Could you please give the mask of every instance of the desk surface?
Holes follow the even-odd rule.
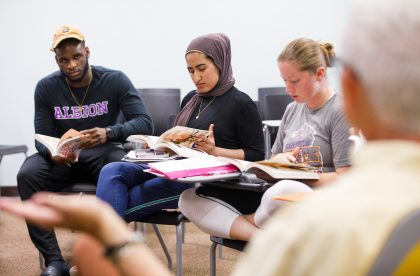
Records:
[[[264,192],[271,184],[263,182],[257,183],[252,183],[242,182],[240,178],[244,173],[238,172],[232,172],[234,173],[218,174],[206,176],[195,176],[175,179],[173,180],[180,183],[189,184],[199,184],[217,186],[225,188],[244,190],[249,190],[253,191]],[[160,177],[164,177],[157,175],[159,174],[151,173]]]
[[[243,174],[239,172],[234,172],[236,173],[223,174],[208,176],[200,176],[176,179],[176,181],[183,183],[189,184],[196,183],[203,185],[230,189],[243,190],[247,190],[257,192],[263,192],[268,189],[271,185],[270,183],[258,181],[259,182],[254,183],[249,179],[243,178],[244,174],[248,174],[246,173]]]
[[[266,125],[270,127],[279,127],[281,123],[281,120],[266,120],[262,121],[263,125]]]

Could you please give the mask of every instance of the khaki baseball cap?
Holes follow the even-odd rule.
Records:
[[[63,25],[57,29],[54,35],[52,45],[51,51],[54,51],[57,46],[64,40],[70,38],[74,38],[78,40],[83,41],[85,40],[84,36],[80,31],[79,29],[67,25]]]

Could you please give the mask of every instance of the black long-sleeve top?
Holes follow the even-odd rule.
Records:
[[[34,98],[35,106],[35,114],[34,121],[36,133],[56,137],[61,137],[68,129],[83,130],[98,127],[104,128],[109,127],[113,129],[115,137],[112,141],[119,142],[123,142],[129,135],[136,134],[152,134],[153,130],[153,124],[149,113],[142,101],[136,89],[126,75],[122,72],[97,66],[91,66],[93,75],[93,79],[87,92],[86,91],[87,87],[77,88],[71,88],[78,102],[75,101],[63,76],[60,71],[55,72],[41,79],[36,86]],[[45,157],[48,157],[48,150],[40,143],[36,141],[36,147],[39,153]],[[122,113],[126,121],[122,123],[119,122],[119,114]],[[78,103],[82,103],[82,110],[80,113]],[[86,98],[82,100],[86,92]]]
[[[264,159],[264,141],[262,129],[262,123],[256,105],[248,95],[240,91],[233,86],[229,91],[213,100],[213,97],[203,97],[203,103],[195,109],[189,121],[187,126],[194,128],[208,130],[210,124],[214,124],[214,133],[216,146],[229,149],[243,149],[245,154],[245,160],[250,161],[256,161]],[[181,105],[182,108],[191,98],[196,92],[191,90],[184,98]],[[197,120],[196,118],[200,108],[201,112]]]

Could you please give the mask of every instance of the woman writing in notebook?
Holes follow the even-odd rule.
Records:
[[[349,139],[349,127],[344,118],[341,106],[341,96],[337,95],[329,86],[326,75],[334,57],[333,45],[326,43],[321,43],[308,39],[301,38],[290,42],[284,49],[278,58],[278,65],[282,79],[285,81],[287,93],[295,100],[287,107],[274,144],[271,151],[273,155],[280,154],[293,162],[300,162],[304,161],[317,168],[322,173],[319,180],[303,183],[291,180],[283,180],[274,185],[265,192],[263,196],[254,202],[243,200],[241,191],[232,191],[215,187],[205,186],[190,189],[182,193],[179,203],[180,208],[183,214],[203,231],[215,236],[240,240],[248,240],[274,211],[284,202],[272,200],[275,195],[307,192],[311,190],[308,186],[317,187],[334,179],[341,173],[347,170],[350,165],[349,150],[351,143]]]
[[[189,44],[185,56],[188,71],[196,89],[185,96],[181,105],[181,110],[176,119],[175,125],[185,126],[198,129],[209,130],[210,134],[209,138],[197,144],[197,148],[215,156],[222,156],[253,161],[262,160],[264,156],[264,146],[261,120],[258,113],[256,105],[248,95],[238,90],[234,85],[235,81],[232,74],[230,41],[228,37],[223,34],[208,34],[195,39]],[[97,196],[111,204],[118,214],[127,221],[141,219],[160,210],[178,208],[178,199],[182,191],[191,187],[193,185],[181,184],[158,177],[142,171],[148,167],[142,164],[123,162],[117,162],[106,165],[102,170],[99,177],[97,192]]]

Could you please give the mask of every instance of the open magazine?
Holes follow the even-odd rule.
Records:
[[[171,156],[176,155],[184,157],[194,157],[206,155],[206,153],[199,151],[194,148],[195,143],[202,141],[204,137],[208,137],[208,131],[196,129],[180,126],[175,126],[159,136],[139,135],[132,135],[127,138],[127,141],[138,143],[147,143],[146,149],[151,149],[157,152],[163,152],[167,153]]]
[[[289,160],[278,157],[267,160],[252,162],[230,158],[224,157],[217,157],[216,159],[223,162],[226,162],[235,166],[242,172],[249,172],[257,174],[261,179],[264,174],[269,176],[269,178],[278,179],[319,179],[319,174],[311,170],[314,168],[304,164],[290,162]]]
[[[75,161],[77,161],[80,153],[82,149],[80,146],[81,142],[81,133],[73,129],[69,129],[60,139],[58,138],[40,134],[35,134],[35,139],[42,144],[48,149],[52,156],[66,156],[73,151],[76,157]]]

